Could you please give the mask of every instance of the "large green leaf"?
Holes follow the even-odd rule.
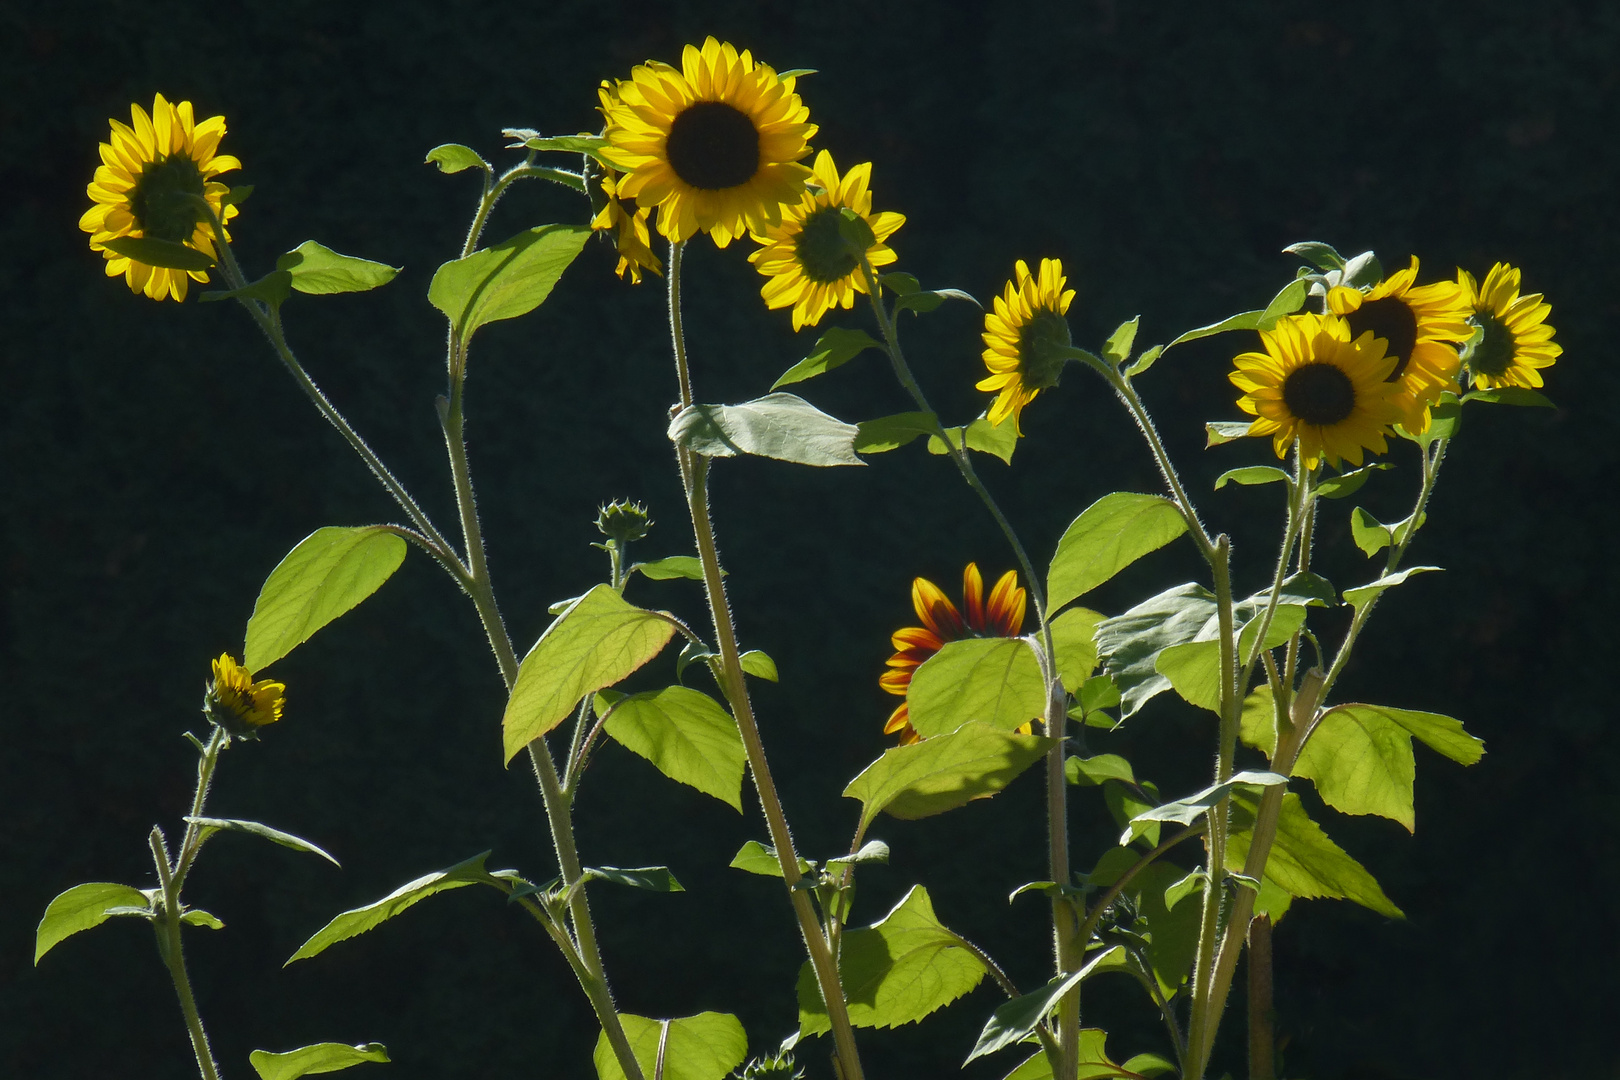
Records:
[[[695,453],[711,457],[725,457],[747,454],[814,466],[865,465],[853,450],[858,428],[826,414],[803,399],[789,393],[775,393],[737,405],[693,404],[676,415],[668,427],[669,439]]]
[[[552,224],[528,229],[498,244],[442,265],[436,272],[429,287],[429,301],[447,317],[463,343],[479,328],[489,323],[523,316],[543,303],[592,232],[585,226]]]
[[[234,831],[257,836],[287,848],[317,855],[342,868],[337,860],[324,850],[311,842],[299,837],[254,821],[205,817],[188,817],[184,820],[201,826],[201,839],[205,840],[212,833],[220,831]]]
[[[1169,822],[1190,825],[1227,797],[1250,789],[1286,784],[1287,778],[1277,773],[1265,771],[1244,771],[1233,775],[1227,781],[1210,786],[1193,795],[1148,809],[1133,816],[1118,842],[1121,847],[1126,846],[1154,825]]]
[[[1032,1033],[1037,1025],[1047,1016],[1066,993],[1096,969],[1113,950],[1109,950],[1095,955],[1076,971],[1053,979],[1041,989],[1009,1000],[996,1009],[982,1031],[974,1048],[964,1063],[1022,1041]]]
[[[1099,612],[1077,607],[1064,611],[1052,620],[1050,625],[1056,657],[1056,666],[1065,689],[1072,694],[1078,694],[1082,686],[1095,670],[1100,659],[1095,639],[1097,628],[1104,618]]]
[[[244,665],[255,671],[283,657],[316,632],[375,592],[403,563],[407,545],[399,535],[382,526],[320,528],[298,544],[268,576],[259,594],[245,632]]]
[[[676,684],[657,691],[639,693],[621,699],[605,710],[605,732],[628,749],[648,760],[668,777],[712,796],[741,811],[741,787],[746,765],[746,752],[735,720],[708,694]]]
[[[1362,704],[1347,704],[1336,708],[1357,715],[1371,711],[1404,728],[1419,740],[1437,752],[1465,766],[1477,763],[1485,753],[1483,741],[1467,733],[1460,722],[1450,717],[1438,714]]]
[[[1404,918],[1404,914],[1386,895],[1369,872],[1333,842],[1307,814],[1297,794],[1285,793],[1275,839],[1262,874],[1293,897],[1347,899],[1389,917]],[[1259,799],[1239,789],[1233,792],[1227,852],[1227,869],[1242,873],[1249,849]]]
[[[1155,670],[1167,679],[1179,695],[1189,703],[1218,714],[1220,710],[1220,643],[1214,640],[1181,643],[1165,648],[1155,659]]]
[[[610,585],[600,584],[579,598],[550,625],[523,660],[503,717],[505,761],[562,721],[585,695],[618,682],[656,656],[674,635],[674,625],[665,617],[629,604]]]
[[[1373,709],[1351,710],[1336,708],[1324,713],[1302,749],[1293,770],[1295,775],[1311,779],[1325,803],[1346,814],[1384,816],[1414,829],[1413,784],[1415,769],[1410,733]]]
[[[371,290],[390,282],[400,270],[379,262],[342,255],[312,240],[277,258],[276,269],[291,274],[290,288],[306,294],[323,295]]]
[[[115,883],[91,882],[75,886],[58,895],[50,902],[36,931],[35,964],[53,947],[72,934],[98,926],[109,918],[121,915],[136,915],[149,908],[151,902],[147,894],[130,886]]]
[[[824,333],[810,354],[783,373],[770,388],[772,392],[783,386],[799,382],[840,367],[868,349],[882,349],[882,345],[864,331],[833,327]]]
[[[863,802],[861,825],[863,830],[881,811],[908,820],[931,816],[963,805],[972,800],[994,795],[1045,754],[1053,742],[1045,737],[1017,735],[980,722],[970,722],[951,734],[929,738],[907,746],[893,747],[850,782],[842,794]]]
[[[1103,497],[1087,509],[1066,529],[1048,570],[1048,611],[1054,611],[1108,580],[1137,559],[1170,543],[1187,530],[1186,521],[1174,504],[1159,496],[1118,492]]]
[[[911,726],[926,738],[950,733],[970,721],[981,721],[1008,731],[1044,714],[1047,697],[1038,662],[1028,643],[1019,638],[968,638],[948,643],[915,670],[907,692]]]
[[[496,878],[483,868],[490,852],[485,852],[442,871],[431,873],[407,883],[379,900],[341,913],[304,943],[289,959],[286,964],[315,956],[333,944],[359,935],[372,929],[431,895],[477,883],[501,887]]]
[[[1218,620],[1215,596],[1198,583],[1187,583],[1162,592],[1116,617],[1101,622],[1095,640],[1104,659],[1104,670],[1112,677],[1120,693],[1123,717],[1132,715],[1155,695],[1171,687],[1171,682],[1156,667],[1157,656],[1167,648],[1207,636],[1205,629]]]
[[[747,1038],[741,1023],[731,1014],[704,1012],[690,1017],[662,1020],[621,1013],[619,1018],[643,1076],[649,1080],[655,1076],[660,1042],[664,1044],[662,1080],[721,1080],[746,1058]],[[625,1075],[604,1032],[598,1039],[593,1058],[599,1080],[625,1080]]]
[[[385,1047],[377,1042],[352,1046],[340,1043],[328,1042],[308,1046],[284,1053],[273,1053],[257,1049],[249,1055],[250,1063],[262,1080],[297,1080],[303,1076],[338,1071],[360,1063],[390,1061]]]
[[[118,255],[155,267],[176,269],[188,271],[205,271],[216,265],[214,258],[185,244],[153,237],[125,236],[105,241],[103,246]]]
[[[964,427],[962,436],[966,446],[970,449],[989,454],[1010,465],[1017,446],[1019,437],[1016,424],[1003,422],[995,425],[987,417],[981,416]]]
[[[852,1026],[888,1028],[915,1022],[973,990],[987,972],[982,962],[936,919],[928,893],[922,886],[914,886],[883,920],[869,927],[844,931],[839,952],[839,970]],[[801,969],[798,985],[800,1031],[808,1037],[831,1030],[814,968],[807,962]]]
[[[904,446],[921,436],[932,435],[941,429],[936,416],[929,412],[907,412],[877,418],[859,423],[854,448],[858,453],[875,453],[886,452]]]

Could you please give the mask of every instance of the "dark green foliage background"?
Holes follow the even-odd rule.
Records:
[[[446,526],[453,517],[431,401],[442,385],[442,321],[423,299],[432,270],[459,245],[475,182],[420,164],[429,146],[460,140],[498,157],[500,127],[593,128],[596,82],[714,31],[779,67],[819,67],[801,89],[840,165],[874,159],[878,204],[909,216],[897,240],[905,270],[989,298],[1019,257],[1061,256],[1079,293],[1070,317],[1083,343],[1141,312],[1144,344],[1262,302],[1293,272],[1280,247],[1306,237],[1423,260],[1428,279],[1507,258],[1551,298],[1565,357],[1550,375],[1558,412],[1470,409],[1414,557],[1450,567],[1393,593],[1342,690],[1346,696],[1455,713],[1488,742],[1485,762],[1466,771],[1420,750],[1417,829],[1321,814],[1410,916],[1400,924],[1327,902],[1299,904],[1277,934],[1278,1006],[1290,1077],[1616,1076],[1614,803],[1620,748],[1608,717],[1616,580],[1601,538],[1614,532],[1615,274],[1620,11],[1603,3],[1120,5],[363,4],[289,2],[253,7],[61,4],[0,10],[0,327],[4,327],[0,934],[0,1073],[18,1078],[192,1073],[173,996],[141,926],[123,921],[70,941],[31,969],[32,928],[51,895],[83,879],[146,883],[145,831],[184,812],[193,762],[185,743],[211,656],[235,650],[260,581],[313,528],[397,517],[359,463],[309,409],[239,310],[145,301],[105,278],[75,227],[106,120],[159,91],[230,119],[227,145],[258,190],[235,231],[250,270],[308,238],[407,268],[389,288],[357,298],[294,298],[285,315],[306,365]],[[541,878],[552,872],[533,780],[499,765],[500,686],[470,606],[415,552],[394,582],[272,671],[291,687],[288,717],[259,744],[226,755],[213,811],[264,820],[330,847],[345,870],[233,836],[208,848],[192,896],[229,925],[189,946],[202,1006],[229,1076],[247,1075],[246,1053],[329,1039],[386,1042],[390,1076],[587,1076],[595,1025],[563,965],[532,924],[471,888],[438,898],[387,927],[285,971],[280,962],[332,914],[482,849]],[[878,674],[917,573],[949,586],[970,558],[995,575],[1012,564],[997,534],[945,464],[912,447],[848,471],[730,460],[717,467],[715,510],[745,642],[775,655],[784,678],[756,695],[791,817],[808,854],[833,854],[855,818],[837,792],[884,744]],[[577,594],[603,573],[590,522],[599,499],[639,497],[659,519],[644,556],[690,550],[663,424],[673,392],[658,284],[622,286],[594,243],[538,314],[479,334],[469,383],[470,439],[498,588],[520,647],[544,628],[548,602]],[[666,781],[611,745],[599,757],[577,807],[586,860],[625,866],[667,862],[690,891],[663,897],[598,887],[592,894],[622,1006],[647,1016],[736,1011],[759,1050],[790,1031],[799,948],[778,885],[724,868],[763,823]],[[1023,986],[1045,978],[1041,905],[1000,899],[1043,871],[1040,783],[1032,775],[995,801],[922,823],[880,822],[896,861],[862,873],[862,912],[875,920],[915,880],[928,884],[941,918],[999,955]],[[1157,486],[1139,438],[1096,380],[1079,371],[1032,407],[1016,466],[980,465],[1042,560],[1072,515],[1106,491]],[[1234,534],[1243,584],[1258,586],[1274,554],[1275,489],[1207,492],[1223,468],[1268,460],[1259,442],[1202,451],[1202,420],[1237,417],[1225,376],[1237,337],[1188,345],[1142,385],[1214,526]],[[690,259],[689,329],[702,399],[754,397],[814,339],[761,307],[745,251],[697,243]],[[873,1077],[952,1076],[996,998],[986,989],[917,1027],[862,1038]],[[915,365],[942,409],[960,422],[979,409],[977,315],[957,304],[906,326]],[[1169,791],[1198,786],[1213,734],[1204,719],[1163,701],[1115,741]],[[907,407],[873,356],[807,387],[819,405],[853,420]],[[1120,1056],[1161,1045],[1136,988],[1103,980],[1087,993],[1088,1021],[1110,1027]],[[1093,598],[1113,612],[1197,571],[1188,549],[1150,558]],[[534,184],[501,205],[489,236],[582,213],[570,193]],[[1344,586],[1369,574],[1336,504],[1319,535],[1324,571]],[[1402,444],[1366,505],[1397,516],[1415,482],[1414,451]],[[1094,792],[1074,798],[1080,859],[1094,857],[1113,830]],[[695,584],[637,583],[632,598],[702,617]],[[1233,1008],[1223,1061],[1240,1069],[1242,1007]],[[966,1074],[994,1079],[1014,1063],[995,1060]]]

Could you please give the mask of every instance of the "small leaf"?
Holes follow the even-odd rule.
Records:
[[[215,916],[205,910],[193,908],[185,911],[180,917],[180,921],[188,925],[199,926],[214,930],[224,929],[225,924]]]
[[[744,1028],[734,1015],[714,1012],[705,1012],[689,1017],[661,1021],[621,1012],[620,1021],[643,1076],[650,1080],[655,1076],[660,1042],[664,1044],[662,1080],[722,1080],[747,1057],[747,1039]],[[599,1080],[625,1080],[625,1075],[604,1032],[599,1038],[593,1054],[593,1060]]]
[[[284,1053],[273,1053],[261,1050],[252,1051],[248,1059],[262,1080],[297,1080],[302,1076],[338,1071],[360,1063],[390,1061],[386,1048],[378,1042],[353,1046],[330,1042],[311,1045]]]
[[[384,526],[351,527],[322,527],[303,540],[274,568],[260,591],[246,629],[243,664],[255,671],[287,655],[320,629],[374,593],[399,568],[406,554],[406,542]]]
[[[760,650],[749,650],[740,655],[740,666],[745,673],[773,682],[779,682],[778,670],[774,660],[767,654]]]
[[[1011,999],[997,1008],[983,1029],[973,1050],[964,1063],[1022,1041],[1032,1033],[1057,1004],[1059,1000],[1088,975],[1107,957],[1110,950],[1094,956],[1078,970],[1052,980],[1040,990]]]
[[[1338,476],[1325,477],[1316,484],[1315,492],[1319,498],[1336,499],[1350,496],[1360,489],[1374,470],[1386,470],[1393,467],[1387,463],[1377,462]]]
[[[701,663],[711,667],[719,659],[721,655],[704,644],[696,642],[686,642],[678,656],[676,666],[676,677],[678,682],[683,680],[686,669],[693,663]],[[598,715],[604,714],[605,710],[600,704],[600,700],[605,695],[599,694]],[[614,693],[613,700],[617,700],[625,695]]]
[[[1228,481],[1250,486],[1275,482],[1292,483],[1292,477],[1284,470],[1269,466],[1252,466],[1230,470],[1220,475],[1213,484],[1216,490],[1222,489]]]
[[[635,694],[618,701],[607,713],[604,728],[611,738],[653,764],[669,778],[716,798],[741,811],[741,787],[747,757],[736,722],[714,699],[699,691],[678,685],[651,692]]]
[[[1144,373],[1151,368],[1167,347],[1163,345],[1154,345],[1141,353],[1135,362],[1125,369],[1125,376],[1132,377]]]
[[[1411,832],[1415,827],[1412,790],[1415,768],[1410,733],[1373,710],[1357,711],[1335,708],[1322,715],[1300,753],[1292,772],[1312,780],[1324,802],[1341,812],[1354,815],[1378,815],[1399,822]]]
[[[1296,279],[1282,288],[1261,314],[1256,329],[1266,331],[1273,329],[1278,321],[1285,316],[1295,313],[1304,305],[1307,295],[1307,283],[1302,279]]]
[[[1344,285],[1358,289],[1375,285],[1384,277],[1381,263],[1373,251],[1366,251],[1347,260],[1342,272]]]
[[[367,291],[389,283],[400,270],[383,263],[342,255],[312,240],[277,258],[276,270],[290,273],[292,289],[303,293],[321,295]]]
[[[693,452],[712,457],[728,457],[743,453],[814,466],[865,465],[852,449],[858,429],[823,412],[793,394],[775,393],[738,405],[694,405],[683,409],[669,424],[669,439]]]
[[[583,133],[572,135],[545,137],[526,132],[521,148],[545,152],[580,153],[596,156],[596,152],[605,144],[606,140],[599,136]],[[512,135],[518,129],[509,129],[502,134]]]
[[[549,626],[522,662],[502,719],[504,750],[507,761],[531,741],[545,734],[566,718],[585,695],[620,681],[659,654],[675,633],[673,624],[662,616],[630,605],[608,584],[600,584],[585,594]]]
[[[1020,638],[969,638],[946,643],[914,672],[906,695],[912,727],[925,738],[949,734],[970,721],[981,721],[1009,731],[1044,714],[1047,697],[1038,662],[1028,643]]]
[[[476,330],[489,323],[519,317],[532,311],[545,301],[558,281],[581,250],[591,231],[587,226],[545,225],[526,230],[496,245],[442,265],[435,273],[427,293],[433,306],[445,314],[462,343],[468,341]]]
[[[115,883],[91,882],[75,886],[61,893],[50,902],[37,929],[34,959],[35,966],[50,949],[71,935],[98,926],[110,917],[150,910],[151,901],[146,893],[132,887]],[[126,911],[116,909],[137,909]]]
[[[893,272],[879,275],[880,284],[898,296],[902,296],[917,292],[921,288],[919,280],[913,275],[903,272]]]
[[[891,852],[889,846],[881,840],[871,840],[864,844],[859,850],[852,854],[828,859],[826,866],[838,866],[868,864],[888,864]]]
[[[886,452],[908,444],[921,436],[937,436],[940,426],[936,416],[928,412],[908,412],[874,419],[859,423],[853,449],[859,453],[875,453]]]
[[[918,314],[931,312],[939,307],[947,300],[957,300],[967,302],[983,311],[983,306],[976,298],[963,290],[952,288],[944,288],[935,290],[914,290],[898,297],[893,306],[893,314],[897,317],[900,311],[909,309]]]
[[[1223,783],[1212,785],[1193,795],[1154,807],[1133,817],[1119,840],[1119,846],[1126,846],[1153,824],[1169,822],[1190,825],[1231,794],[1246,787],[1264,787],[1287,784],[1288,778],[1277,773],[1266,771],[1245,771],[1236,774]]]
[[[1355,544],[1369,558],[1392,543],[1391,530],[1360,507],[1354,507],[1351,514],[1352,533]]]
[[[1122,492],[1106,495],[1093,504],[1070,524],[1059,543],[1048,570],[1048,612],[1052,612],[1105,582],[1139,558],[1170,543],[1188,530],[1186,520],[1175,506],[1163,497]]]
[[[1121,324],[1106,341],[1103,347],[1103,354],[1117,366],[1128,359],[1137,334],[1141,316],[1137,316]]]
[[[1105,805],[1118,826],[1128,831],[1136,817],[1158,806],[1159,798],[1156,786],[1147,782],[1131,784],[1110,780],[1104,782],[1102,786]],[[1160,840],[1160,823],[1149,821],[1142,824],[1138,832],[1138,839],[1144,840],[1148,848],[1156,847]],[[1113,850],[1125,851],[1126,847],[1122,846]],[[1093,884],[1104,884],[1099,880]]]
[[[1096,630],[1105,617],[1099,613],[1085,608],[1077,607],[1064,611],[1050,622],[1058,672],[1065,689],[1072,694],[1078,694],[1097,667],[1099,655],[1095,640]]]
[[[686,891],[667,867],[658,866],[626,869],[611,867],[587,867],[583,869],[583,877],[587,879],[598,879],[625,886],[652,891],[669,893]]]
[[[1294,897],[1347,899],[1392,918],[1404,918],[1402,911],[1392,903],[1369,872],[1328,838],[1308,816],[1297,794],[1285,793],[1275,839],[1263,875]],[[1231,825],[1227,850],[1227,869],[1241,873],[1248,854],[1258,800],[1239,789],[1233,793]]]
[[[783,873],[775,847],[751,840],[746,842],[734,857],[729,866],[755,875],[783,878]],[[813,869],[812,865],[801,857],[798,861],[800,874],[809,874]]]
[[[428,874],[409,882],[377,901],[339,914],[303,944],[289,959],[286,964],[315,956],[333,944],[365,933],[431,895],[477,883],[489,884],[505,890],[498,880],[484,869],[484,863],[490,853],[485,852],[445,870]]]
[[[1237,440],[1250,435],[1251,421],[1231,422],[1206,422],[1205,427],[1207,434],[1206,448],[1212,447]]]
[[[1306,241],[1290,245],[1282,250],[1286,253],[1293,254],[1322,271],[1343,270],[1346,261],[1332,246],[1322,242]]]
[[[1131,765],[1124,757],[1111,754],[1101,754],[1087,758],[1070,756],[1065,762],[1065,776],[1068,783],[1080,786],[1098,786],[1106,780],[1118,780],[1132,785],[1136,783]]]
[[[1461,397],[1461,402],[1476,401],[1487,403],[1548,408],[1556,408],[1555,403],[1538,391],[1529,388],[1509,386],[1468,392]]]
[[[222,205],[234,205],[239,206],[245,203],[251,196],[256,185],[238,185],[230,188],[226,194],[221,198]]]
[[[668,580],[681,578],[700,581],[704,579],[700,560],[695,556],[671,556],[632,565],[629,572],[639,572],[648,578],[654,580]]]
[[[970,449],[989,454],[1010,465],[1019,439],[1016,424],[1003,422],[999,426],[991,423],[986,417],[980,417],[965,426],[963,438],[966,446]]]
[[[1359,610],[1363,606],[1375,600],[1383,591],[1400,584],[1415,575],[1442,569],[1434,566],[1416,566],[1385,576],[1367,585],[1347,590],[1343,593],[1344,600]]]
[[[864,829],[881,811],[906,821],[926,817],[957,808],[975,799],[991,797],[1044,755],[1052,741],[1044,737],[1016,735],[979,722],[970,722],[953,733],[890,749],[864,770],[844,789],[843,796],[863,802],[860,827]]]
[[[191,272],[207,271],[217,264],[211,256],[184,244],[151,237],[126,236],[105,241],[102,246],[118,255],[153,267],[175,269]]]
[[[234,831],[257,836],[287,848],[317,855],[342,868],[335,858],[315,844],[296,836],[253,821],[204,817],[187,816],[184,820],[201,826],[205,836],[216,831]]]
[[[870,348],[882,351],[883,346],[864,331],[833,327],[825,332],[817,342],[810,354],[783,373],[770,388],[774,391],[782,386],[800,382],[840,367]]]
[[[455,143],[448,143],[437,146],[426,153],[425,163],[434,163],[442,173],[453,174],[471,168],[481,168],[487,172],[493,172],[492,168],[476,151],[464,145]]]
[[[201,294],[199,302],[210,302],[231,299],[260,301],[273,307],[279,307],[290,295],[292,287],[292,276],[288,271],[276,270],[239,289],[206,291]]]
[[[1240,738],[1244,744],[1262,751],[1269,760],[1275,754],[1277,738],[1275,703],[1270,684],[1262,683],[1245,698],[1240,719]]]

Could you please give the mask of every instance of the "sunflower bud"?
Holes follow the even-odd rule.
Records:
[[[749,1061],[740,1073],[741,1080],[800,1080],[804,1075],[804,1071],[796,1066],[791,1050],[784,1049],[769,1057],[757,1057]]]
[[[214,678],[205,691],[203,711],[208,720],[234,739],[255,740],[260,729],[281,719],[284,706],[285,685],[271,680],[254,681],[251,672],[226,653],[212,663]]]
[[[617,500],[599,507],[599,515],[595,523],[599,531],[611,539],[615,549],[622,552],[627,544],[644,538],[650,528],[652,522],[645,506],[626,500]]]

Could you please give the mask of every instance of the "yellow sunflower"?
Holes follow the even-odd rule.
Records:
[[[1466,351],[1466,362],[1476,388],[1483,389],[1512,386],[1536,389],[1544,384],[1539,370],[1552,365],[1563,349],[1552,340],[1555,329],[1544,322],[1551,310],[1539,293],[1520,297],[1520,270],[1503,263],[1496,263],[1480,286],[1468,272],[1458,269],[1458,282],[1465,292],[1475,322],[1479,325],[1480,337]]]
[[[253,740],[261,728],[279,720],[283,713],[285,689],[284,684],[268,679],[255,682],[251,672],[226,653],[212,662],[213,680],[205,694],[204,711],[208,718],[233,738]]]
[[[628,272],[632,284],[640,284],[643,269],[662,275],[662,263],[652,251],[649,224],[651,209],[638,207],[634,199],[621,199],[618,192],[619,173],[587,157],[586,184],[597,182],[605,197],[591,223],[593,230],[603,231],[611,235],[620,256],[616,272],[622,280]],[[610,109],[617,103],[620,83],[614,80],[604,80],[599,87],[600,111],[606,119]],[[599,201],[593,196],[593,206]]]
[[[858,213],[871,231],[874,241],[866,250],[867,261],[873,268],[894,263],[898,255],[883,242],[904,223],[905,217],[894,212],[871,213],[872,196],[868,188],[872,163],[857,164],[840,177],[830,153],[823,149],[814,161],[812,184],[819,186],[820,192],[807,191],[796,206],[785,207],[780,224],[752,235],[762,246],[748,257],[761,274],[771,278],[760,291],[770,309],[792,306],[793,329],[816,325],[824,313],[835,306],[851,309],[856,292],[867,293],[857,257],[847,247],[840,232],[841,212],[846,208]]]
[[[1456,282],[1442,281],[1414,287],[1419,264],[1415,255],[1407,266],[1366,291],[1340,285],[1330,290],[1327,299],[1329,312],[1345,317],[1353,340],[1369,330],[1386,342],[1386,354],[1396,361],[1389,380],[1397,384],[1402,427],[1417,434],[1428,428],[1430,407],[1443,392],[1456,390],[1460,361],[1458,348],[1475,333],[1467,320],[1471,313],[1464,290]]]
[[[923,626],[902,628],[891,637],[896,652],[885,662],[890,670],[880,677],[879,684],[888,693],[905,697],[915,670],[942,648],[945,643],[975,637],[1019,637],[1027,608],[1026,590],[1018,586],[1016,572],[1008,571],[998,581],[985,602],[982,577],[975,563],[969,563],[963,573],[963,610],[959,610],[933,582],[920,577],[913,580],[912,603]],[[900,734],[900,745],[908,745],[922,738],[909,723],[909,704],[903,701],[892,713],[884,727],[885,734]],[[1028,734],[1028,723],[1017,730]]]
[[[780,222],[782,205],[797,203],[811,171],[797,162],[811,152],[807,141],[817,130],[794,88],[795,78],[779,78],[773,69],[710,36],[701,48],[685,46],[681,70],[654,60],[633,69],[631,79],[618,84],[616,100],[609,104],[604,160],[626,174],[617,184],[618,195],[658,211],[658,232],[675,242],[708,231],[720,248],[749,229],[760,232]]]
[[[986,312],[983,359],[991,374],[977,383],[975,388],[999,394],[988,411],[988,420],[997,427],[1010,416],[1020,436],[1020,412],[1041,390],[1056,386],[1067,358],[1062,351],[1071,345],[1070,331],[1065,316],[1075,292],[1064,288],[1066,281],[1059,259],[1042,259],[1038,277],[1032,274],[1023,259],[1016,262],[1014,279],[1008,282],[1002,295],[994,298],[992,312]]]
[[[1238,401],[1238,408],[1257,417],[1248,428],[1249,435],[1272,435],[1277,457],[1284,457],[1297,438],[1307,468],[1314,468],[1323,457],[1336,466],[1344,458],[1359,466],[1365,449],[1384,454],[1389,426],[1401,418],[1400,391],[1388,380],[1398,361],[1386,352],[1386,341],[1369,330],[1352,340],[1348,321],[1337,316],[1308,314],[1283,317],[1271,331],[1260,331],[1264,351],[1239,354],[1229,380],[1245,393]]]
[[[111,141],[100,145],[101,164],[86,191],[95,204],[80,218],[80,229],[91,234],[90,249],[104,253],[108,277],[123,275],[131,289],[157,300],[186,298],[189,279],[208,282],[207,272],[153,267],[106,249],[106,241],[124,237],[148,237],[182,243],[215,258],[214,238],[190,196],[203,197],[223,222],[237,216],[237,207],[222,203],[229,187],[213,178],[242,166],[236,157],[215,153],[227,127],[223,115],[196,124],[191,101],[173,105],[158,93],[150,115],[137,104],[131,106],[132,126],[110,119]]]

